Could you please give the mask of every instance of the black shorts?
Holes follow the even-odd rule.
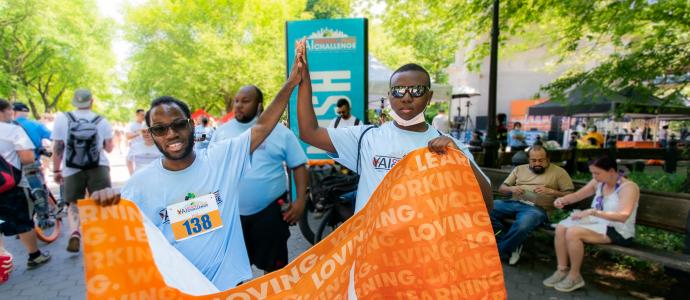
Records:
[[[28,199],[24,189],[20,187],[14,187],[14,188],[4,193],[0,194],[0,220],[5,221],[0,226],[0,231],[3,235],[10,236],[27,232],[34,228],[34,224],[30,214]]]
[[[283,220],[282,214],[276,199],[264,209],[256,214],[240,217],[243,231],[244,238],[250,262],[258,268],[268,272],[282,268],[286,265],[288,260],[287,241],[290,235],[289,224]],[[284,193],[280,198],[287,199]]]
[[[608,228],[607,226],[607,230],[606,234],[612,242],[613,244],[623,246],[628,246],[632,245],[633,238],[630,238],[626,239],[619,234],[615,229],[614,227],[609,226]]]

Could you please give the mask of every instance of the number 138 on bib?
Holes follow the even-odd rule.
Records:
[[[222,220],[214,196],[211,194],[171,205],[167,208],[171,223],[171,227],[175,240],[180,241],[200,235],[204,234],[222,227]]]

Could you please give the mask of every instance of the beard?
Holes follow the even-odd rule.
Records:
[[[529,166],[529,168],[533,173],[538,174],[543,174],[545,172],[546,168],[542,166],[534,166],[536,167]]]
[[[160,152],[164,155],[166,159],[173,160],[180,160],[185,158],[193,151],[194,145],[194,134],[190,133],[188,138],[186,147],[180,157],[175,157],[171,155],[162,148],[155,140],[156,139],[153,140],[154,144]]]
[[[258,105],[256,109],[255,109],[253,114],[240,114],[238,117],[237,112],[235,118],[238,122],[245,124],[250,122],[260,113],[259,110]]]
[[[255,117],[257,115],[255,114],[250,116],[246,115],[243,115],[241,118],[237,117],[236,118],[237,121],[244,124],[251,122]]]

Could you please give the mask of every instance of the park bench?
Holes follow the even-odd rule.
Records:
[[[641,190],[636,222],[638,224],[678,233],[685,235],[685,246],[684,253],[679,253],[661,250],[635,243],[628,247],[609,244],[605,245],[587,245],[612,253],[622,254],[646,261],[660,264],[667,268],[690,273],[690,227],[688,215],[690,211],[690,194],[668,193],[645,190]],[[491,179],[492,186],[496,195],[498,188],[511,172],[507,170],[488,168],[482,168],[483,172]],[[590,207],[591,198],[565,208],[565,209]],[[555,234],[554,229],[543,227],[539,230],[551,235]],[[574,181],[577,190],[587,182]]]
[[[582,160],[587,161],[606,155],[617,159],[630,170],[642,171],[644,167],[645,162],[649,160],[655,160],[664,161],[664,170],[671,173],[675,171],[678,161],[686,161],[690,160],[690,151],[683,151],[683,149],[673,147],[665,149],[657,148],[611,148],[589,149],[564,149],[548,150],[551,161],[562,166],[571,174],[577,171],[577,162]],[[507,166],[512,165],[513,156],[518,152],[500,152],[496,166]],[[480,152],[473,152],[476,161],[482,165],[484,155]]]

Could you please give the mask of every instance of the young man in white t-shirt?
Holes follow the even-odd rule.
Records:
[[[445,113],[445,109],[441,108],[440,108],[437,115],[433,118],[432,122],[432,126],[443,133],[448,134],[450,131],[450,126],[448,117]]]
[[[242,178],[250,167],[251,157],[272,131],[278,122],[295,87],[300,84],[300,91],[305,85],[300,83],[304,73],[302,59],[306,47],[303,41],[296,46],[297,54],[289,78],[273,100],[250,129],[238,137],[211,144],[206,150],[194,151],[194,128],[189,107],[183,102],[168,96],[156,98],[151,104],[146,119],[155,144],[164,155],[162,159],[135,173],[122,189],[122,196],[135,202],[145,217],[158,227],[169,243],[184,256],[220,290],[227,290],[252,277],[238,212],[238,189]],[[173,232],[172,225],[180,215],[187,215],[178,212],[199,207],[198,203],[204,203],[214,214],[220,215],[221,224],[208,220],[210,213],[204,213],[200,220],[193,215],[184,222],[197,225]],[[92,198],[102,205],[110,205],[120,201],[119,191],[109,188],[93,193]],[[168,215],[168,209],[179,213]],[[201,224],[209,225],[201,232]],[[179,205],[189,205],[179,209]]]
[[[342,98],[337,101],[336,106],[336,112],[338,116],[331,121],[329,128],[343,128],[347,127],[360,125],[361,121],[357,118],[351,114],[351,106],[349,100]]]
[[[424,112],[432,97],[429,73],[417,64],[407,64],[395,71],[391,76],[389,98],[392,109],[390,113],[394,121],[386,123],[377,128],[373,128],[365,132],[371,126],[356,126],[344,128],[327,128],[319,127],[311,100],[311,82],[307,71],[304,79],[309,82],[306,89],[300,89],[298,93],[307,93],[306,97],[299,97],[298,108],[298,123],[301,139],[307,143],[330,153],[335,160],[349,169],[357,171],[360,175],[355,208],[356,212],[363,208],[376,188],[393,166],[408,153],[418,148],[427,146],[430,151],[445,155],[447,147],[459,149],[469,158],[482,191],[488,211],[492,210],[492,193],[489,181],[475,164],[467,146],[446,135],[442,134],[425,122]],[[361,136],[361,148],[358,150],[358,143]]]
[[[34,229],[34,224],[30,214],[30,200],[27,196],[29,192],[25,190],[29,185],[23,177],[14,187],[0,194],[0,236],[5,235],[9,236],[18,235],[29,256],[27,264],[27,268],[33,268],[48,262],[51,257],[49,253],[40,251],[37,244],[37,239]],[[0,154],[5,162],[10,164],[2,167],[12,167],[14,172],[21,173],[22,165],[29,165],[34,163],[34,146],[26,133],[20,126],[10,123],[13,119],[12,106],[5,99],[0,99]],[[7,256],[12,257],[6,250],[0,247],[0,256]],[[0,265],[0,272],[8,271]]]
[[[68,223],[71,234],[66,251],[73,252],[79,252],[81,236],[79,229],[79,213],[76,201],[85,197],[86,191],[90,193],[111,186],[109,162],[105,152],[110,153],[114,148],[112,127],[106,119],[93,112],[92,108],[94,99],[90,91],[85,89],[79,89],[75,91],[72,103],[77,109],[57,116],[51,138],[53,139],[53,169],[55,183],[64,184],[64,200],[69,204],[68,211]],[[91,160],[98,160],[94,167],[78,167],[73,165],[73,158],[69,157],[71,152],[70,147],[71,140],[70,125],[75,122],[88,122],[96,125],[97,135],[95,141],[98,154],[93,156]],[[73,150],[78,149],[75,141]]]
[[[142,129],[144,129],[144,121],[145,113],[144,109],[137,109],[136,112],[135,120],[129,123],[126,132],[126,136],[128,143],[128,152],[126,157],[127,165],[128,170],[130,175],[134,173],[135,168],[134,163],[129,157],[133,157],[133,152],[140,151],[139,147],[143,144],[143,134]]]

